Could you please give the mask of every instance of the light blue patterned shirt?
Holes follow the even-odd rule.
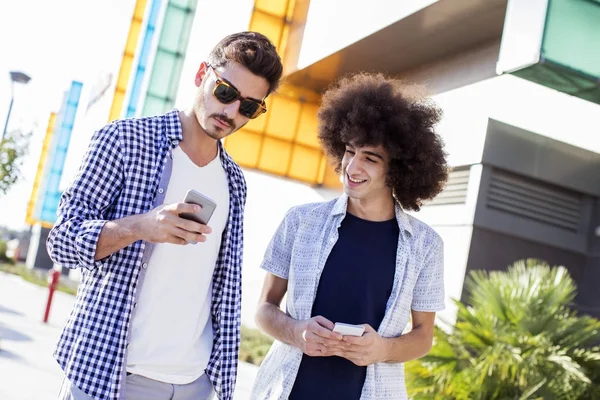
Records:
[[[287,313],[296,320],[304,320],[310,318],[321,274],[331,251],[338,239],[338,229],[346,214],[348,197],[344,195],[332,201],[298,206],[290,210],[279,227],[268,247],[261,267],[276,276],[288,280]],[[412,311],[440,312],[444,307],[443,256],[443,243],[440,237],[432,228],[405,212],[397,204],[395,212],[400,231],[396,256],[396,268],[392,293],[387,303],[385,316],[377,332],[384,337],[398,337],[404,332]],[[301,350],[293,346],[275,341],[258,372],[251,399],[287,399],[293,386],[302,358]],[[377,363],[367,367],[367,374],[360,399],[407,399],[403,363]]]

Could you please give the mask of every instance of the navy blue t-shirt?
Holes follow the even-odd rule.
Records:
[[[367,323],[377,330],[385,314],[387,302],[391,294],[394,279],[399,230],[396,219],[380,222],[367,221],[347,213],[338,231],[339,237],[328,258],[321,276],[312,310],[312,317],[320,315],[334,322],[357,324]],[[342,357],[312,357],[304,355],[289,399],[315,400],[322,399],[359,399],[366,375],[366,367],[361,367]]]

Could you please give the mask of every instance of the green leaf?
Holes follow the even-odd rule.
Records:
[[[564,267],[552,267],[538,260],[526,259],[513,264],[507,271],[471,271],[465,282],[469,303],[455,302],[457,309],[456,323],[448,329],[448,333],[436,328],[433,347],[429,355],[407,364],[407,385],[411,398],[444,399],[565,399],[600,398],[600,349],[591,345],[600,342],[600,321],[588,316],[580,316],[570,308],[576,293],[575,283]]]

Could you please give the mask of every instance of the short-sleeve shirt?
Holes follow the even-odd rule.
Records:
[[[399,232],[399,228],[395,219],[380,222],[365,220],[347,213],[338,231],[339,237],[328,258],[321,276],[311,316],[322,316],[333,322],[341,322],[353,324],[367,324],[377,329],[384,317],[387,303],[392,291],[395,269],[395,261]],[[359,399],[367,371],[367,367],[357,365],[342,357],[313,357],[304,354],[289,400],[313,400],[338,398],[347,400]]]
[[[269,244],[261,268],[289,282],[286,303],[288,315],[297,320],[310,319],[318,288],[326,262],[339,237],[339,228],[346,215],[348,197],[344,195],[331,201],[304,205],[293,208],[289,211]],[[398,244],[396,249],[395,270],[391,294],[387,302],[384,317],[376,331],[383,337],[399,337],[407,326],[411,311],[439,312],[444,309],[443,254],[443,243],[440,237],[431,227],[404,212],[397,203],[395,213],[399,229]],[[288,399],[293,386],[304,354],[298,347],[275,341],[259,370],[253,388],[252,399]],[[376,363],[368,366],[360,399],[407,399],[403,363]]]

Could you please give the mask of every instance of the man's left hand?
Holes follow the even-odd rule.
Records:
[[[342,349],[336,350],[335,355],[348,359],[358,366],[367,366],[379,362],[385,361],[388,352],[386,339],[381,337],[369,324],[363,324],[365,331],[362,337],[347,336],[343,336],[343,340]]]

